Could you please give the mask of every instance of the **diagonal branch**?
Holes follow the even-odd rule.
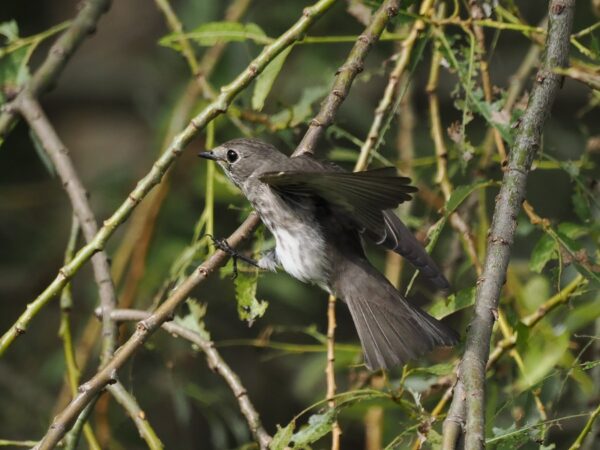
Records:
[[[55,297],[67,283],[95,253],[103,249],[106,243],[115,231],[129,216],[134,209],[162,179],[171,165],[183,151],[187,144],[203,130],[209,122],[226,112],[236,96],[250,84],[280,52],[300,39],[313,22],[332,6],[335,0],[320,0],[312,6],[304,9],[302,17],[289,29],[271,44],[266,47],[235,80],[221,88],[219,96],[201,112],[193,118],[183,131],[175,137],[164,153],[156,160],[148,174],[143,177],[121,205],[103,225],[90,242],[76,253],[72,261],[61,268],[53,281],[33,302],[38,310]],[[34,314],[29,307],[0,339],[0,357],[18,336],[24,333]]]
[[[23,91],[16,104],[18,111],[22,114],[51,160],[55,168],[72,205],[74,213],[77,218],[86,241],[91,242],[98,231],[97,223],[88,201],[88,195],[71,161],[68,150],[62,142],[39,104],[27,91]],[[116,327],[110,318],[110,311],[116,306],[116,296],[110,272],[108,257],[105,251],[99,251],[92,258],[92,267],[99,292],[100,302],[103,311],[102,340],[101,360],[105,362],[112,356],[116,342]]]
[[[109,10],[110,0],[89,0],[82,3],[81,9],[67,29],[56,41],[51,47],[44,61],[22,91],[22,95],[31,95],[36,96],[52,86],[70,58],[87,36],[93,33],[102,14]],[[0,112],[0,140],[5,137],[16,119],[15,110],[11,105],[16,105],[19,101],[20,93],[15,100]]]
[[[322,104],[320,111],[315,118],[311,120],[309,127],[302,140],[292,155],[296,156],[307,153],[311,154],[315,152],[315,148],[327,127],[331,125],[340,106],[348,94],[352,84],[357,75],[363,70],[364,61],[372,45],[376,43],[388,23],[398,12],[400,2],[396,0],[386,0],[374,14],[370,23],[356,41],[344,64],[338,69],[334,83],[330,92]]]
[[[86,241],[90,242],[98,231],[96,220],[89,203],[87,193],[70,159],[68,150],[62,142],[37,101],[29,95],[29,91],[24,91],[19,97],[17,104],[18,109],[28,123],[52,162],[70,199],[74,213],[81,228]],[[102,316],[102,339],[101,362],[102,366],[109,361],[113,354],[116,343],[117,333],[116,325],[110,315],[116,304],[116,295],[110,272],[110,268],[106,252],[101,251],[92,256],[92,266],[99,293]],[[161,449],[162,445],[151,426],[139,413],[140,409],[135,398],[126,391],[121,384],[117,382],[107,388],[125,408],[132,418],[149,447],[153,449]]]
[[[111,360],[88,381],[79,387],[79,393],[62,412],[57,415],[45,436],[37,446],[35,450],[48,450],[54,448],[73,422],[90,401],[107,385],[115,382],[117,372],[163,323],[173,316],[176,307],[186,299],[193,288],[203,281],[214,271],[224,263],[229,256],[220,250],[212,254],[209,259],[202,264],[184,281],[178,287],[167,300],[158,307],[156,311],[138,323],[136,330],[126,343],[120,347]],[[231,246],[237,246],[249,235],[258,222],[258,216],[253,212],[246,222],[231,235],[227,241]]]
[[[470,325],[458,383],[459,391],[464,392],[467,412],[465,444],[466,450],[482,449],[485,443],[484,400],[485,368],[489,353],[489,344],[501,290],[504,283],[516,226],[516,219],[525,196],[527,175],[536,152],[540,145],[543,126],[562,83],[562,77],[553,71],[558,67],[564,67],[568,64],[569,39],[573,18],[575,0],[550,0],[549,5],[549,24],[546,45],[546,53],[525,113],[520,123],[496,204],[489,236],[487,253],[483,274],[478,283],[475,314]],[[463,395],[454,397],[452,410],[457,409]]]

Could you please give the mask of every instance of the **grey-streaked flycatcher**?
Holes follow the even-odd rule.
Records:
[[[288,157],[269,144],[255,139],[234,139],[198,156],[216,161],[231,181],[241,189],[275,239],[276,247],[257,262],[259,267],[270,271],[280,267],[298,280],[316,284],[344,301],[348,306],[362,345],[366,364],[370,369],[387,368],[402,364],[425,353],[434,347],[454,345],[458,339],[455,332],[417,307],[410,304],[366,258],[361,239],[361,235],[402,255],[440,288],[448,288],[449,284],[429,255],[391,209],[410,199],[416,188],[409,185],[410,179],[399,176],[393,167],[350,173],[331,163],[319,161],[309,156]]]

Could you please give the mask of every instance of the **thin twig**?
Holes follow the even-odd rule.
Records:
[[[516,218],[524,198],[527,175],[536,152],[540,144],[542,129],[562,82],[562,77],[553,72],[555,68],[568,64],[569,40],[575,0],[551,0],[549,6],[549,24],[544,61],[536,77],[536,82],[526,111],[519,126],[501,189],[497,199],[489,239],[483,275],[479,278],[474,317],[469,328],[465,352],[462,360],[458,384],[463,385],[466,395],[467,415],[465,443],[466,450],[482,449],[485,443],[484,385],[486,364],[489,354],[489,344],[501,289],[504,282],[516,225]],[[462,399],[455,395],[453,402],[459,404]]]
[[[101,15],[108,11],[110,0],[90,0],[83,3],[77,15],[66,30],[51,47],[44,61],[23,89],[21,94],[36,96],[51,87],[56,81],[70,58],[87,36],[94,32]],[[14,101],[0,111],[0,140],[4,138],[14,123],[16,117],[14,105],[18,103],[20,94],[18,94]]]
[[[59,335],[63,343],[63,350],[67,375],[66,383],[70,389],[71,397],[76,395],[79,383],[80,373],[76,360],[72,339],[70,315],[73,304],[71,288],[71,284],[69,282],[62,291],[60,300],[61,316]],[[71,229],[64,260],[66,264],[71,260],[75,251],[80,229],[79,222],[76,216],[73,214]],[[89,446],[91,450],[101,450],[101,446],[98,442],[90,423],[83,424],[83,431]],[[67,447],[70,441],[67,439]]]
[[[161,325],[164,330],[173,335],[181,337],[191,342],[199,347],[205,353],[209,367],[223,377],[232,391],[238,402],[243,415],[244,415],[252,433],[262,447],[260,448],[267,448],[271,438],[261,426],[259,415],[250,400],[246,391],[239,378],[224,360],[216,349],[214,343],[196,332],[172,322],[166,322]],[[148,319],[150,317],[150,313],[144,311],[134,310],[118,309],[113,311],[112,318],[117,321],[136,321]]]
[[[578,436],[569,449],[570,450],[577,450],[581,448],[586,437],[592,428],[594,422],[600,414],[600,405],[599,403],[595,410],[590,413],[590,416],[584,427]]]
[[[335,312],[336,296],[330,295],[328,299],[327,318],[328,318],[327,325],[327,362],[325,371],[326,373],[326,396],[329,408],[334,409],[336,405],[335,400],[336,391],[335,368],[335,339],[336,319]],[[339,450],[340,444],[341,429],[337,420],[332,424],[332,439],[331,450]]]
[[[436,163],[436,175],[435,180],[439,185],[443,195],[445,203],[449,200],[453,190],[453,186],[448,174],[447,164],[448,162],[448,152],[445,144],[440,111],[439,101],[437,93],[442,56],[440,49],[440,42],[435,40],[431,63],[430,72],[426,89],[428,95],[429,105],[430,121],[431,125],[430,130],[432,139],[434,144]],[[455,230],[459,233],[464,247],[474,266],[478,276],[481,274],[482,270],[472,232],[466,222],[456,210],[449,217],[450,223]],[[444,15],[441,11],[439,16]]]
[[[118,380],[116,383],[108,385],[107,389],[115,399],[125,410],[133,420],[141,436],[146,443],[149,449],[154,450],[159,450],[163,449],[163,445],[148,421],[144,412],[140,407],[136,400],[135,396],[127,391],[123,385]]]
[[[492,103],[492,86],[490,78],[486,49],[485,36],[482,26],[474,22],[472,27],[477,43],[479,65],[482,84],[485,101],[490,104]],[[480,0],[469,0],[469,9],[470,17],[474,20],[482,20],[485,16]],[[507,152],[501,135],[498,129],[493,127],[493,133],[497,149],[502,161],[500,165],[504,166],[507,156]]]
[[[354,169],[356,171],[364,170],[367,166],[370,158],[371,152],[376,149],[378,143],[383,139],[382,130],[384,124],[384,120],[390,113],[396,102],[397,98],[401,94],[398,89],[402,75],[406,70],[411,60],[412,51],[418,38],[425,27],[425,22],[421,19],[417,19],[412,26],[406,39],[402,43],[402,49],[398,56],[396,64],[390,75],[382,97],[375,111],[374,117],[369,131],[360,151],[360,154]],[[433,2],[433,0],[425,0],[421,5],[419,14],[424,16],[430,13]]]
[[[304,9],[302,17],[289,29],[270,45],[265,48],[235,80],[222,88],[218,97],[191,120],[184,130],[174,138],[168,149],[156,160],[148,174],[139,181],[134,189],[111,217],[106,220],[102,227],[90,242],[76,253],[71,263],[62,267],[53,281],[34,301],[0,339],[0,357],[16,338],[24,333],[29,323],[38,311],[61,291],[64,286],[94,254],[103,249],[106,243],[115,231],[129,216],[134,209],[151,190],[155,186],[160,182],[171,165],[183,151],[184,147],[211,121],[226,111],[236,96],[251,83],[278,54],[302,37],[311,24],[334,4],[335,0],[320,0],[312,6]]]
[[[356,41],[344,64],[338,69],[334,83],[330,92],[323,102],[320,110],[316,117],[310,121],[309,127],[302,140],[292,155],[296,156],[307,153],[311,154],[315,152],[316,145],[328,126],[332,124],[335,116],[341,104],[348,94],[352,84],[357,75],[363,70],[365,59],[372,45],[376,43],[388,23],[398,12],[400,2],[396,0],[385,0],[379,8],[373,15],[370,23]]]

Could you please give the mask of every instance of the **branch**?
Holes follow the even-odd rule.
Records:
[[[117,381],[116,383],[107,386],[107,389],[115,399],[125,410],[133,420],[141,436],[146,443],[149,449],[154,450],[159,450],[163,449],[163,445],[148,421],[144,412],[140,407],[133,394],[129,393],[121,383]],[[115,320],[114,319],[111,313],[111,320]]]
[[[246,419],[252,433],[259,443],[262,448],[267,448],[271,438],[262,427],[260,422],[259,415],[249,399],[248,395],[239,378],[223,359],[215,347],[215,344],[198,333],[172,322],[166,322],[162,324],[162,328],[170,334],[178,336],[191,342],[199,347],[205,354],[209,367],[222,376],[229,386],[237,400],[240,406],[240,410]],[[150,314],[144,311],[119,309],[113,311],[111,317],[117,321],[131,321],[144,320],[149,318]]]
[[[94,32],[101,15],[108,11],[110,0],[90,0],[81,3],[81,9],[67,29],[56,41],[50,49],[44,61],[21,92],[12,103],[3,108],[0,114],[0,141],[4,138],[14,123],[15,119],[15,110],[11,106],[18,103],[20,95],[29,95],[36,96],[48,89],[54,84],[70,58],[86,37]]]
[[[389,21],[398,13],[400,0],[386,0],[373,15],[370,23],[356,41],[345,62],[337,71],[334,83],[330,92],[324,101],[318,114],[310,123],[307,131],[302,140],[294,152],[292,156],[298,156],[306,153],[313,154],[318,141],[322,136],[327,127],[331,125],[341,104],[348,94],[355,77],[363,70],[365,59],[372,45],[376,43]]]
[[[111,266],[111,273],[115,284],[118,285],[128,263],[130,268],[124,281],[119,303],[121,307],[129,307],[132,303],[145,268],[145,261],[155,229],[156,222],[164,200],[169,190],[169,171],[158,187],[149,194],[147,200],[140,205],[134,212],[123,235],[120,245],[113,255]],[[166,148],[178,131],[184,128],[197,102],[197,98],[202,92],[202,87],[196,79],[192,79],[175,104],[174,109],[170,114],[170,118],[160,151]],[[96,339],[88,337],[97,335],[98,322],[95,318],[91,317],[84,327],[77,349],[78,361],[81,361],[82,369],[86,367],[87,358],[91,353],[91,348],[96,344]],[[218,43],[206,51],[199,63],[202,76],[206,78],[210,76],[225,47],[225,43]],[[237,21],[245,12],[248,5],[248,0],[234,0],[225,13],[224,21]],[[64,385],[57,404],[65,404],[68,391]]]
[[[549,6],[549,27],[546,43],[547,50],[541,67],[536,77],[536,82],[526,111],[519,126],[515,141],[497,200],[490,232],[483,275],[479,280],[474,318],[470,325],[458,383],[462,386],[466,395],[467,416],[465,446],[466,450],[482,449],[485,442],[484,428],[484,390],[485,370],[489,352],[489,344],[502,286],[505,280],[516,224],[516,219],[525,195],[527,174],[540,143],[543,126],[562,82],[562,77],[553,72],[555,68],[568,64],[569,38],[573,16],[575,0],[551,0]],[[455,396],[452,405],[457,407],[461,397]]]
[[[30,96],[28,91],[24,91],[19,97],[16,106],[38,138],[43,148],[51,160],[54,167],[70,200],[75,215],[80,225],[86,241],[91,242],[98,231],[96,220],[88,201],[87,193],[75,169],[69,156],[69,152],[56,133],[38,102]],[[92,258],[92,264],[95,280],[98,286],[101,307],[103,308],[101,361],[105,362],[109,360],[113,353],[116,342],[116,327],[110,318],[110,312],[116,305],[116,296],[110,272],[110,268],[107,254],[103,251],[99,251]],[[32,305],[36,305],[31,315],[31,318],[40,310],[43,302],[38,309],[36,300]]]
[[[79,387],[79,393],[55,419],[36,450],[50,450],[56,445],[79,414],[94,397],[107,385],[116,381],[116,373],[164,322],[173,316],[176,307],[186,299],[193,288],[206,279],[212,272],[225,263],[229,255],[219,250],[211,255],[209,259],[202,264],[185,280],[178,287],[165,302],[160,305],[154,313],[138,323],[136,330],[126,343],[121,346],[110,361],[87,382]],[[239,245],[251,232],[258,223],[258,216],[253,212],[246,221],[226,241],[233,247]]]
[[[335,398],[336,393],[335,368],[335,339],[336,319],[335,310],[336,298],[333,294],[328,297],[327,320],[327,362],[325,371],[326,373],[326,385],[327,383],[326,397],[329,408],[334,409],[336,405]],[[331,450],[340,450],[340,443],[341,429],[336,419],[332,426],[332,439]]]
[[[384,119],[392,110],[400,94],[399,89],[401,77],[408,67],[414,45],[425,26],[425,22],[421,19],[417,19],[412,26],[408,35],[402,43],[402,49],[398,56],[396,65],[390,74],[388,82],[385,89],[384,94],[375,110],[374,118],[366,139],[361,149],[360,154],[354,170],[357,171],[363,170],[367,167],[371,152],[377,148],[377,144],[383,139],[382,130],[385,134]],[[424,0],[420,7],[419,14],[425,16],[429,14],[434,0]]]
[[[593,412],[591,412],[589,418],[584,427],[578,436],[569,449],[570,450],[576,450],[580,449],[583,444],[585,438],[591,430],[595,420],[600,414],[600,403]]]
[[[332,6],[335,0],[320,0],[312,6],[304,9],[302,17],[289,29],[271,44],[266,47],[234,81],[221,88],[220,95],[200,113],[194,117],[182,132],[176,136],[164,153],[156,160],[149,173],[138,182],[136,187],[110,218],[105,221],[102,227],[89,243],[77,252],[72,261],[59,269],[58,274],[49,286],[33,302],[40,308],[58,294],[66,284],[94,254],[103,249],[106,243],[115,231],[129,216],[133,210],[143,199],[161,180],[171,165],[182,152],[186,145],[212,120],[226,112],[236,96],[252,82],[279,53],[301,38],[309,27],[319,17]],[[27,308],[16,322],[0,339],[0,357],[16,338],[24,333],[32,316]]]
[[[17,107],[36,135],[45,151],[51,160],[68,195],[75,215],[87,242],[93,239],[98,230],[96,220],[89,204],[86,191],[70,159],[68,150],[62,142],[37,101],[25,91],[19,98]],[[117,332],[116,325],[111,318],[110,314],[117,304],[116,295],[110,272],[110,268],[107,255],[103,250],[92,256],[92,266],[99,293],[102,313],[102,335],[101,366],[109,361],[113,354],[117,339]],[[125,408],[130,415],[149,447],[153,449],[163,448],[161,444],[149,423],[140,417],[137,401],[118,383],[108,389]]]

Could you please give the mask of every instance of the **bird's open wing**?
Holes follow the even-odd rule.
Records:
[[[266,173],[260,176],[260,180],[285,195],[302,196],[315,196],[325,200],[332,210],[346,217],[355,223],[361,232],[368,231],[381,240],[386,235],[383,211],[394,208],[404,201],[411,200],[411,194],[418,190],[409,184],[411,179],[398,176],[396,170],[391,167],[358,172],[318,172],[296,171],[272,172]]]

